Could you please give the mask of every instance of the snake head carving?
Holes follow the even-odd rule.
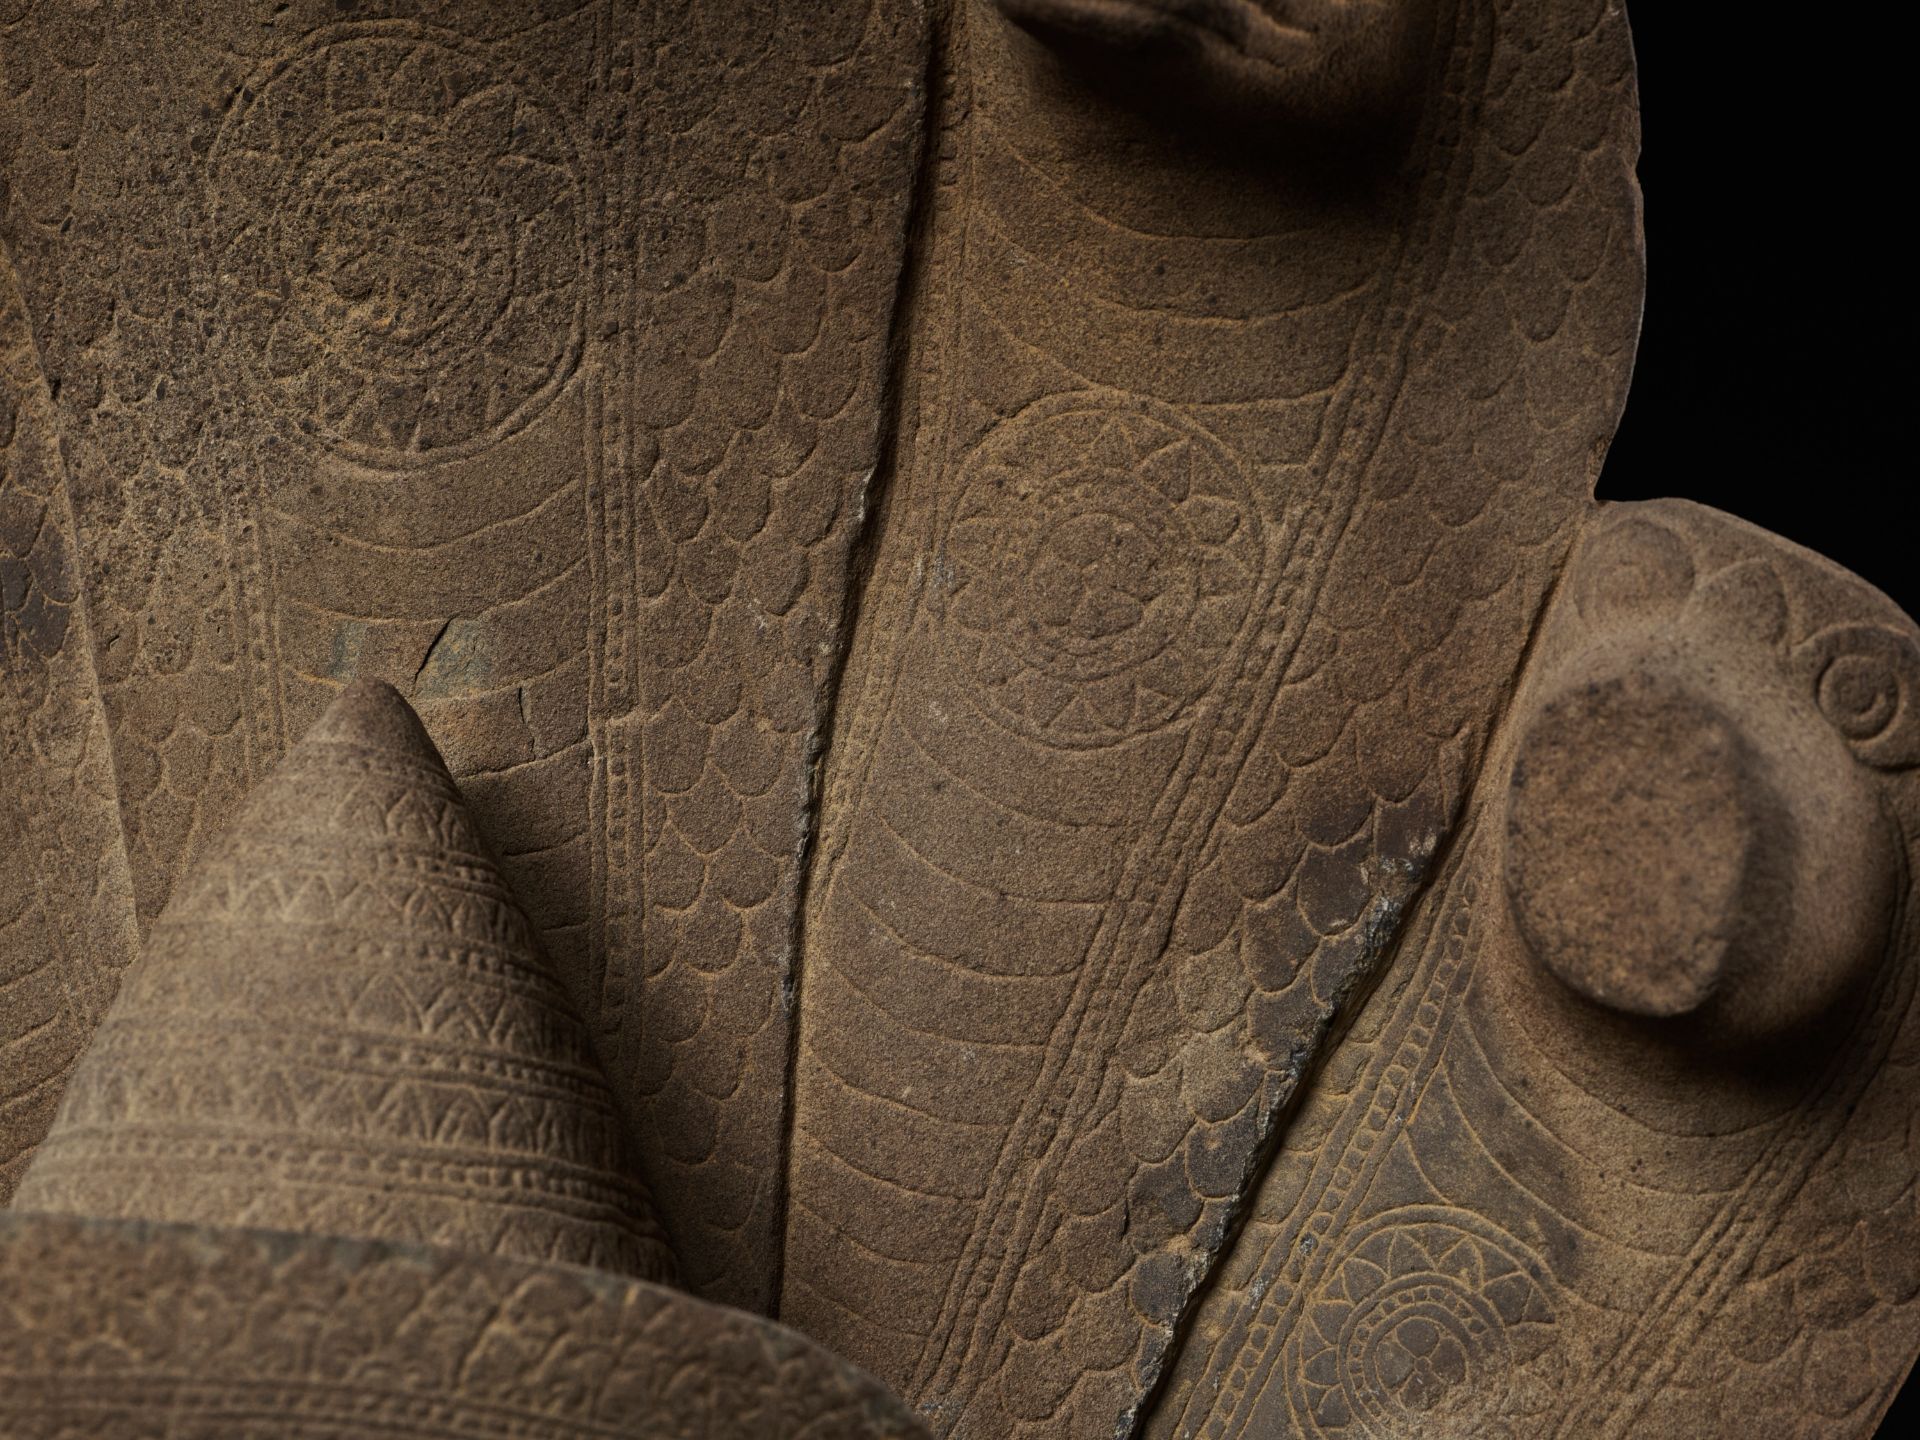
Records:
[[[1343,137],[1392,128],[1406,115],[1421,88],[1431,55],[1440,0],[994,0],[1003,14],[1067,56],[1125,66],[1144,93],[1165,99],[1170,93],[1216,112],[1225,111],[1243,127],[1239,139],[1296,139],[1315,132]]]

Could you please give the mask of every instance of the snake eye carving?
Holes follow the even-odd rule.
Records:
[[[1819,709],[1865,763],[1880,769],[1902,769],[1920,762],[1920,652],[1911,636],[1880,624],[1858,623],[1829,627],[1801,644],[1795,656],[1812,687]]]

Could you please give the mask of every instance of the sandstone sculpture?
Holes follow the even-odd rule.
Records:
[[[51,1111],[70,1074],[68,1119],[119,1083],[113,1027],[74,1069],[137,945],[161,960],[211,843],[345,681],[386,679],[415,703],[530,914],[622,1118],[627,1177],[645,1176],[690,1291],[775,1316],[877,1376],[953,1436],[1867,1434],[1920,1346],[1920,1137],[1913,1130],[1914,625],[1858,580],[1739,523],[1689,505],[1596,506],[1591,490],[1628,385],[1642,285],[1632,48],[1618,0],[891,0],[117,6],[0,4],[14,80],[0,93],[0,411],[5,745],[20,849],[0,865],[0,1187],[45,1138],[22,1203],[73,1163]],[[282,1189],[249,1198],[176,1218],[258,1224]]]
[[[391,686],[363,681],[350,685],[249,798],[234,826],[181,882],[67,1086],[60,1110],[12,1202],[18,1210],[286,1230],[421,1243],[590,1266],[660,1282],[673,1279],[674,1261],[625,1146],[624,1122],[574,1013],[420,723]]]
[[[1336,174],[1292,162],[1290,117],[1259,108],[1233,129],[1133,105],[1134,95],[1234,87],[1210,39],[1133,54],[1087,53],[1111,7],[1065,3],[1008,8],[1054,25],[1039,39],[982,6],[958,6],[945,38],[953,76],[935,99],[943,162],[933,177],[899,461],[841,697],[806,926],[783,1314],[974,1434],[1106,1433],[1155,1389],[1173,1338],[1342,1003],[1366,984],[1453,825],[1539,608],[1588,506],[1597,460],[1624,396],[1639,298],[1630,54],[1622,16],[1604,5],[1395,7],[1434,13],[1431,37],[1382,112],[1370,70],[1354,76],[1364,138]],[[1099,104],[1075,70],[1120,67]],[[1250,156],[1238,137],[1256,123],[1268,140]],[[1377,130],[1412,126],[1391,153]]]
[[[350,684],[248,799],[236,823],[182,879],[68,1085],[58,1114],[0,1224],[0,1435],[172,1436],[241,1423],[266,1434],[486,1434],[695,1436],[921,1437],[925,1429],[884,1387],[784,1327],[663,1288],[674,1268],[580,1018],[562,992],[441,761],[406,701],[381,681]]]
[[[1201,1310],[1149,1435],[1869,1435],[1920,1344],[1912,1082],[1920,1050],[1908,885],[1913,863],[1913,623],[1833,566],[1709,510],[1665,501],[1598,518],[1570,562],[1475,798],[1390,972],[1291,1124],[1276,1163],[1258,1183],[1244,1234]]]
[[[12,1440],[155,1440],[183,1436],[525,1436],[537,1440],[593,1440],[612,1435],[647,1440],[925,1440],[926,1432],[903,1405],[874,1382],[782,1326],[659,1287],[569,1266],[539,1266],[510,1259],[251,1231],[162,1226],[0,1213],[0,1433]]]
[[[5,111],[6,251],[18,276],[61,440],[74,584],[83,591],[135,915],[147,927],[185,870],[344,678],[388,679],[419,705],[635,1114],[635,1138],[690,1282],[705,1295],[762,1309],[773,1305],[799,858],[809,832],[810,777],[868,476],[880,465],[886,354],[915,161],[924,24],[910,0],[674,16],[674,5],[475,3],[346,11],[331,1],[94,8],[7,6]],[[0,1153],[17,1156],[45,1124],[44,1107],[6,1130]]]

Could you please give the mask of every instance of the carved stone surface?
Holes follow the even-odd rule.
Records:
[[[774,1300],[798,886],[826,687],[838,670],[850,548],[881,453],[887,339],[913,182],[924,53],[918,7],[904,0],[765,6],[639,0],[467,1],[356,7],[324,1],[78,5],[0,3],[0,244],[18,266],[72,476],[78,554],[139,914],[150,925],[184,871],[345,678],[385,678],[417,704],[518,888],[633,1115],[635,1138],[695,1290],[762,1309]],[[36,1135],[0,1131],[15,1152]]]
[[[1893,605],[1825,562],[1710,510],[1661,501],[1617,510],[1592,527],[1560,588],[1451,857],[1417,910],[1397,963],[1300,1110],[1146,1433],[1153,1436],[1869,1436],[1920,1344],[1920,1138],[1913,1121],[1920,1039],[1911,884],[1920,801],[1912,766],[1920,722],[1920,632]],[[1583,906],[1568,899],[1565,875],[1594,877]],[[1605,924],[1618,942],[1600,965],[1590,935]],[[1557,754],[1578,744],[1593,768],[1561,769]],[[1637,926],[1660,927],[1669,945],[1638,944]]]
[[[112,998],[120,974],[138,948],[131,885],[120,837],[111,761],[78,568],[71,506],[46,387],[38,372],[13,272],[0,251],[0,829],[7,841],[0,863],[0,1198],[10,1193],[51,1119],[65,1076]]]
[[[1920,1346],[1913,879],[1920,652],[1912,623],[1867,586],[1726,517],[1678,503],[1599,506],[1593,483],[1624,402],[1643,293],[1634,61],[1620,0],[0,0],[0,1197],[41,1140],[75,1059],[144,931],[144,959],[34,1162],[22,1202],[154,1215],[134,1183],[163,1162],[115,1170],[142,1075],[185,1075],[206,1130],[511,1149],[602,1196],[647,1177],[686,1286],[776,1316],[868,1369],[944,1436],[1865,1435]],[[481,1020],[500,1095],[433,1036],[475,1019],[414,997],[359,1033],[351,1078],[324,1037],[419,957],[374,961],[348,912],[387,900],[385,885],[327,891],[318,929],[294,915],[314,894],[276,879],[271,912],[232,906],[243,875],[325,869],[288,836],[327,831],[413,895],[522,894],[551,973],[554,1016],[508,1042]],[[187,1187],[195,1222],[321,1226],[647,1268],[600,1229],[441,1225],[427,1186],[368,1221],[327,1174],[325,1205],[283,1149]],[[386,830],[357,828],[342,715],[415,753],[408,791],[445,819],[463,791],[505,877],[440,863],[428,881]],[[445,994],[476,938],[534,964],[535,936],[476,933],[460,904],[400,910]],[[140,1037],[234,1025],[255,1000],[215,970],[279,978],[234,1054]],[[298,933],[368,983],[350,995],[265,963]],[[356,678],[390,681],[416,707],[454,782],[388,692],[349,688],[309,754],[286,747]]]
[[[13,1199],[17,1209],[388,1239],[586,1265],[657,1281],[674,1277],[673,1258],[625,1149],[620,1113],[574,1012],[441,761],[407,704],[383,682],[350,685],[251,796],[233,826],[181,881],[67,1087],[54,1123]]]
[[[661,1287],[569,1267],[299,1236],[0,1214],[0,1435],[9,1440],[285,1440],[356,1440],[374,1434],[454,1440],[921,1440],[927,1434],[905,1407],[869,1378],[787,1328]]]
[[[1285,105],[1291,79],[1243,87],[1233,44],[1204,39],[1110,56],[1109,19],[1156,14],[1182,35],[1181,7],[1058,2],[1004,7],[1041,36],[970,0],[944,17],[930,216],[913,292],[902,441],[839,708],[807,918],[783,1315],[896,1384],[958,1434],[1105,1435],[1144,1401],[1342,1000],[1370,976],[1453,822],[1543,598],[1577,528],[1626,387],[1641,294],[1632,74],[1624,17],[1604,3],[1307,6],[1334,27],[1287,62],[1313,84],[1356,87],[1330,105],[1345,136],[1399,123],[1404,141],[1382,157],[1360,145],[1339,174],[1296,162],[1330,138]],[[1248,114],[1232,126],[1144,102],[1211,87]],[[1353,54],[1397,55],[1401,11],[1428,34],[1410,63],[1343,69]]]

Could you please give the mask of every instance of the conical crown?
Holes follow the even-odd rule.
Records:
[[[390,686],[362,682],[345,691],[252,796],[235,825],[173,896],[69,1086],[54,1126],[18,1190],[16,1208],[412,1241],[670,1278],[671,1254],[623,1151],[621,1122],[578,1017],[543,959],[529,923],[477,832],[456,785],[409,706]]]

